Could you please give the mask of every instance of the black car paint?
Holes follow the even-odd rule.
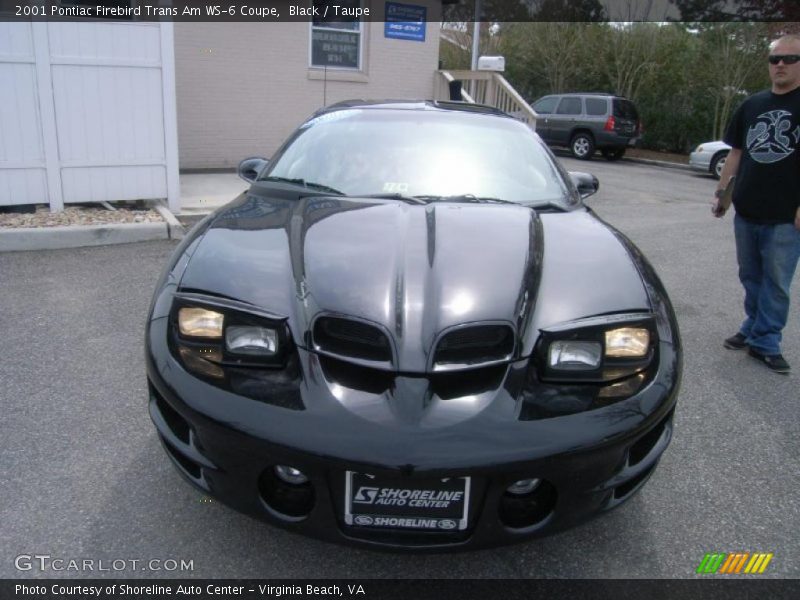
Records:
[[[681,352],[677,324],[665,290],[648,263],[628,240],[580,204],[567,212],[539,213],[528,207],[490,204],[447,203],[418,206],[391,199],[377,200],[306,194],[279,186],[255,183],[248,192],[197,226],[180,246],[157,287],[147,327],[146,354],[151,393],[150,412],[168,452],[181,473],[195,485],[241,511],[326,539],[384,547],[428,549],[465,548],[502,544],[557,530],[624,502],[645,482],[671,437],[671,420],[680,380]],[[258,400],[213,385],[189,373],[169,348],[169,322],[175,294],[181,291],[237,300],[285,321],[294,340],[301,377],[291,385],[299,404],[290,408],[271,402],[268,393]],[[549,384],[536,380],[533,365],[541,330],[588,316],[653,312],[658,330],[657,363],[645,385],[629,398],[602,406],[591,386]],[[428,535],[403,531],[365,531],[343,525],[343,480],[346,469],[400,477],[471,476],[474,482],[469,531]],[[319,314],[350,314],[382,326],[395,341],[395,360],[386,389],[341,386],[326,359],[309,349],[307,332]],[[438,335],[452,326],[487,320],[511,323],[518,335],[513,358],[505,365],[490,368],[474,393],[448,399],[436,391],[445,375],[432,373],[429,354]],[[537,476],[554,484],[560,494],[554,512],[531,528],[510,528],[497,522],[498,500],[511,482]],[[288,464],[304,470],[314,487],[317,503],[309,516],[296,520],[274,512],[258,494],[260,477],[274,464]],[[631,446],[655,429],[657,436],[645,457],[631,465]],[[181,438],[168,421],[172,410],[189,425]]]

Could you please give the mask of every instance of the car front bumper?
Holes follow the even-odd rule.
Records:
[[[711,154],[704,152],[691,152],[689,159],[689,164],[693,169],[701,171],[708,172],[710,168]]]
[[[475,430],[475,418],[444,428],[383,426],[342,409],[323,379],[315,356],[299,348],[300,359],[307,372],[302,395],[315,398],[317,410],[290,410],[235,395],[208,384],[188,373],[159,340],[166,339],[166,319],[150,322],[146,356],[150,395],[150,414],[166,452],[180,473],[199,490],[242,512],[298,532],[330,541],[387,549],[452,550],[502,545],[554,532],[620,505],[632,496],[651,475],[672,437],[672,417],[680,377],[669,352],[661,352],[661,365],[650,383],[633,397],[600,409],[559,417],[525,421],[514,417],[491,428]],[[345,524],[345,480],[347,470],[402,481],[450,477],[470,477],[468,527],[461,531],[421,531],[362,527]],[[313,505],[300,519],[275,510],[270,503],[265,477],[272,473],[275,465],[289,465],[305,473],[313,490]],[[508,485],[525,478],[539,478],[548,484],[551,495],[536,501],[547,504],[545,514],[531,525],[509,526],[501,515],[508,511]],[[515,414],[515,400],[509,396],[496,403]],[[507,377],[517,377],[523,366],[510,365]]]

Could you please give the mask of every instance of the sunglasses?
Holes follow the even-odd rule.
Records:
[[[772,65],[778,65],[782,60],[785,65],[792,65],[800,61],[800,55],[796,54],[789,54],[785,55],[770,55],[768,58],[769,63]]]

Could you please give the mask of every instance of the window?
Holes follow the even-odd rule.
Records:
[[[558,98],[556,97],[546,97],[537,102],[533,107],[536,112],[542,114],[548,114],[552,113],[555,108]]]
[[[314,5],[320,14],[328,17],[313,18],[311,25],[311,58],[310,63],[312,67],[323,67],[345,69],[360,70],[362,61],[362,42],[363,32],[362,23],[354,17],[346,17],[340,16],[343,9],[353,9],[361,6],[361,0],[337,0],[335,5],[328,0],[315,0]]]
[[[603,116],[607,114],[608,109],[607,100],[603,98],[585,98],[586,110],[586,114],[593,116]]]
[[[557,109],[557,114],[568,115],[580,115],[582,112],[581,98],[571,97],[563,98]]]
[[[638,120],[638,114],[634,105],[631,101],[621,98],[615,98],[613,104],[613,113],[615,117],[620,118],[634,120]]]

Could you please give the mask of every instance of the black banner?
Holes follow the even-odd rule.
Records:
[[[713,22],[728,21],[800,21],[800,3],[796,0],[652,0],[645,2],[626,0],[478,0],[404,0],[409,9],[426,9],[428,22],[451,21],[467,23],[477,20],[488,22],[539,21],[563,22],[572,21],[662,22],[667,21]],[[311,22],[386,21],[387,0],[0,0],[0,20],[22,19],[32,21],[106,19],[189,22],[279,22],[302,21]],[[389,4],[398,4],[393,0]]]
[[[28,598],[66,600],[133,598],[155,600],[191,599],[200,600],[241,598],[247,600],[287,598],[308,600],[337,598],[375,600],[391,599],[414,600],[443,600],[451,598],[462,600],[484,600],[495,598],[526,600],[563,597],[572,600],[595,598],[670,600],[677,598],[691,598],[695,600],[716,599],[767,598],[771,600],[794,599],[800,594],[800,582],[796,580],[741,579],[649,580],[338,580],[101,580],[0,580],[0,596],[3,600]]]

